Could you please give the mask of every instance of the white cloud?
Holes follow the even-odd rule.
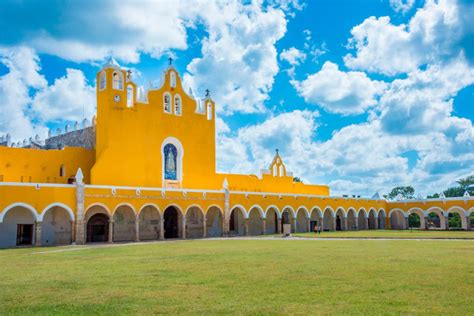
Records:
[[[394,11],[403,13],[404,14],[410,10],[412,8],[414,4],[414,0],[390,0],[390,5]]]
[[[284,49],[280,54],[280,60],[286,61],[289,64],[293,66],[297,66],[298,65],[305,60],[306,56],[307,55],[303,52],[299,50],[294,47],[292,47],[288,49]]]
[[[45,138],[47,131],[46,124],[69,121],[79,121],[84,117],[91,118],[95,113],[95,89],[87,84],[87,80],[81,70],[67,69],[67,73],[64,77],[56,79],[50,87],[40,71],[40,61],[33,49],[22,47],[15,48],[0,48],[0,62],[8,68],[8,72],[0,78],[0,99],[4,100],[0,104],[0,134],[10,133],[13,141],[33,137],[36,133]]]
[[[345,114],[359,114],[376,105],[378,96],[382,94],[386,87],[385,83],[381,81],[371,80],[365,73],[353,71],[346,72],[340,71],[337,65],[331,62],[326,62],[320,71],[309,76],[301,82],[295,81],[293,83],[300,95],[304,97],[305,101],[311,104],[319,105],[330,112]]]
[[[6,16],[2,16],[1,28],[8,28],[10,40],[5,39],[14,45],[24,43],[41,53],[46,53],[58,56],[64,59],[78,62],[102,60],[111,54],[125,62],[138,62],[141,51],[154,56],[159,56],[164,52],[171,49],[187,49],[186,36],[186,22],[182,17],[189,6],[183,1],[178,2],[164,1],[119,2],[113,1],[97,1],[85,3],[71,2],[64,4],[44,5],[18,2],[10,3],[6,1],[0,11],[10,13],[15,19],[10,19]],[[32,19],[28,12],[36,12],[41,17]]]
[[[87,81],[82,71],[75,69],[67,69],[66,76],[56,79],[53,85],[46,87],[38,92],[35,96],[31,106],[36,115],[42,122],[63,121],[80,121],[84,118],[90,119],[95,113],[96,101],[95,92],[95,88],[87,84]]]
[[[20,47],[15,49],[10,49],[0,48],[0,62],[8,68],[8,72],[4,75],[0,77],[0,133],[5,134],[10,132],[13,140],[23,138],[31,137],[38,133],[44,132],[44,128],[32,123],[30,115],[30,110],[28,106],[31,100],[29,94],[29,89],[38,89],[44,87],[47,83],[43,76],[39,73],[40,69],[38,57],[30,48]]]
[[[211,5],[207,3],[201,6],[195,5],[195,10],[199,11],[208,31],[209,36],[202,41],[202,57],[194,58],[188,66],[184,79],[188,85],[194,87],[198,93],[202,93],[206,88],[210,89],[213,97],[219,105],[218,110],[227,114],[237,111],[248,113],[264,111],[263,103],[267,98],[274,81],[274,77],[278,72],[277,53],[274,44],[286,33],[286,20],[282,10],[270,8],[264,8],[256,3],[245,5],[233,2],[221,4],[221,2]]]
[[[390,75],[414,71],[421,65],[438,61],[441,59],[456,56],[461,52],[473,53],[470,44],[469,37],[473,35],[474,15],[474,5],[464,3],[454,0],[427,0],[423,8],[418,10],[408,24],[393,25],[388,17],[369,17],[362,23],[354,27],[351,31],[352,37],[349,41],[349,46],[355,50],[354,54],[348,54],[344,57],[345,65],[351,68]],[[474,58],[470,54],[468,58]]]
[[[385,130],[391,133],[398,134],[402,133],[409,134],[417,134],[432,131],[459,130],[460,120],[452,118],[453,106],[453,99],[460,90],[474,83],[474,67],[470,67],[464,58],[460,57],[447,63],[430,65],[425,71],[417,70],[409,74],[407,78],[394,80],[387,91],[381,99],[382,114],[381,119]]]
[[[312,144],[312,139],[317,128],[316,119],[320,114],[316,112],[304,111],[294,110],[296,111],[281,114],[270,118],[261,123],[241,128],[233,135],[224,134],[218,135],[217,157],[218,161],[218,170],[245,173],[257,173],[260,169],[268,167],[275,153],[275,149],[279,149],[289,169],[303,175],[303,171],[300,167],[304,161],[308,161],[312,147],[306,144]]]

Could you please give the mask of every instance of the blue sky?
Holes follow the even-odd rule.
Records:
[[[279,148],[288,169],[308,183],[330,184],[333,194],[358,194],[369,197],[376,191],[386,192],[396,185],[413,185],[419,194],[439,192],[460,178],[474,173],[474,11],[472,0],[367,0],[361,1],[325,0],[303,1],[292,0],[244,1],[136,1],[130,2],[98,1],[94,2],[58,1],[27,2],[5,1],[0,2],[0,100],[0,136],[9,133],[18,141],[36,134],[46,137],[48,129],[55,129],[95,115],[95,74],[108,56],[114,56],[122,66],[132,69],[135,80],[146,88],[158,81],[170,55],[186,84],[200,97],[208,87],[217,103],[217,169],[222,172],[257,173],[271,161],[275,148]]]

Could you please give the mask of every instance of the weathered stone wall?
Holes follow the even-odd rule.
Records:
[[[83,129],[71,131],[60,135],[54,136],[49,138],[45,141],[47,149],[54,149],[66,147],[83,147],[89,149],[95,149],[95,128],[92,126]]]

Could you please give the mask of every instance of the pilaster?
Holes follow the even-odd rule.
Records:
[[[35,227],[35,246],[39,247],[40,245],[41,247],[42,224],[42,222],[37,221]]]

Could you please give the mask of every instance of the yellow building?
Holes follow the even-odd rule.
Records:
[[[132,81],[131,74],[111,59],[97,74],[97,116],[86,130],[69,132],[53,139],[65,141],[66,145],[56,149],[0,147],[0,248],[26,244],[49,245],[73,243],[154,240],[169,238],[189,238],[280,233],[284,224],[289,224],[293,232],[313,231],[316,227],[330,230],[378,229],[384,228],[407,229],[409,215],[413,213],[420,217],[421,229],[448,229],[448,217],[452,214],[459,214],[464,229],[470,229],[469,215],[474,211],[474,199],[470,197],[447,199],[413,200],[390,202],[383,199],[351,198],[330,196],[329,187],[322,185],[308,185],[293,181],[293,175],[286,168],[282,158],[277,152],[271,164],[258,175],[223,174],[215,172],[215,104],[209,94],[203,99],[197,99],[183,89],[179,73],[170,65],[164,73],[161,87],[145,91]],[[67,146],[75,143],[77,135],[91,135],[93,146],[89,148]]]

